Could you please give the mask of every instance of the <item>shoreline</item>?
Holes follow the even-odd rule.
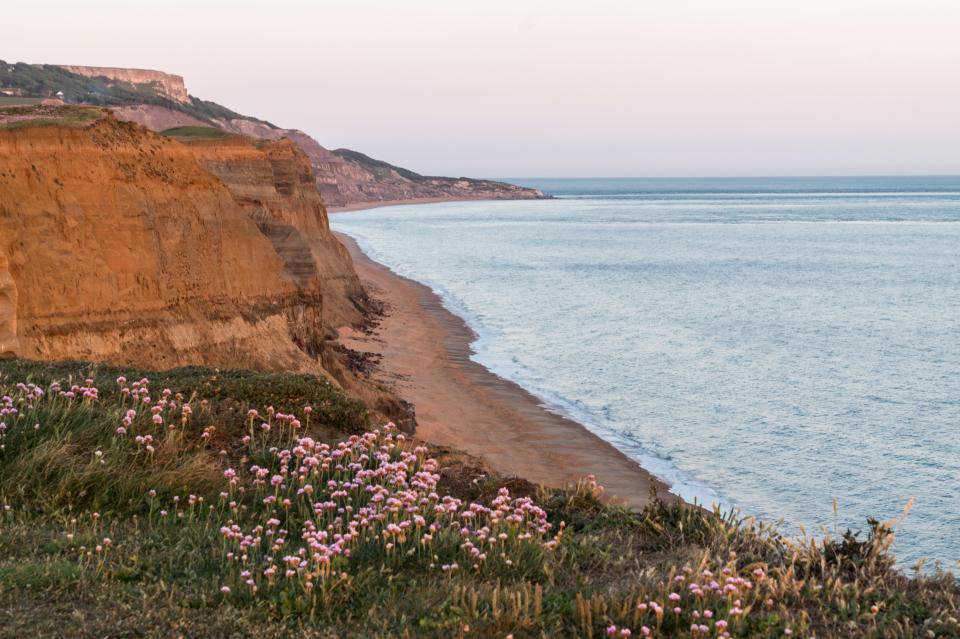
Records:
[[[326,207],[328,214],[334,214],[365,210],[384,207],[410,205],[418,205],[451,202],[483,202],[509,201],[524,200],[537,201],[553,198],[477,198],[465,197],[461,198],[449,197],[431,197],[427,198],[417,198],[358,203],[335,207],[331,206]]]
[[[462,319],[444,308],[441,300],[429,287],[399,275],[368,257],[351,237],[339,232],[335,234],[348,250],[367,293],[385,304],[386,312],[370,335],[348,328],[340,329],[340,342],[348,348],[381,356],[373,378],[415,405],[417,423],[416,436],[430,443],[457,449],[481,459],[500,475],[520,477],[532,482],[558,488],[572,485],[591,473],[605,489],[605,495],[634,509],[647,504],[652,488],[664,502],[681,499],[669,491],[669,486],[641,467],[639,463],[579,423],[548,410],[540,400],[515,383],[498,376],[470,359],[475,335]]]

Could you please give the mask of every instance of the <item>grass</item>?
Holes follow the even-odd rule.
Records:
[[[10,106],[30,106],[39,105],[43,100],[43,98],[15,97],[14,96],[0,96],[0,108]]]
[[[177,138],[186,139],[223,139],[231,135],[221,129],[210,127],[188,126],[181,126],[168,129],[161,132],[161,135]]]
[[[70,127],[84,126],[103,117],[103,113],[99,108],[70,106],[54,106],[50,107],[38,106],[16,106],[4,107],[0,104],[0,129],[15,129],[30,126],[56,125]],[[4,123],[2,120],[3,116],[24,116],[23,118]]]
[[[959,636],[960,589],[952,576],[936,573],[909,578],[893,569],[890,525],[872,521],[867,535],[821,540],[785,540],[774,529],[737,515],[654,501],[640,513],[604,505],[600,488],[589,477],[569,492],[538,489],[521,480],[488,477],[452,455],[409,440],[389,427],[367,431],[367,415],[330,383],[308,376],[186,368],[154,374],[79,362],[45,363],[10,360],[0,366],[0,637],[74,636],[83,637],[592,637],[620,636],[769,637]]]

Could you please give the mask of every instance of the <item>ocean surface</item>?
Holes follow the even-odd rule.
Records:
[[[923,558],[955,569],[960,558],[960,177],[885,178],[633,179],[512,179],[557,196],[549,201],[472,202],[390,207],[333,216],[332,227],[352,236],[372,258],[434,289],[478,334],[475,360],[539,396],[550,409],[573,417],[671,483],[678,494],[778,521],[786,533],[867,530],[866,517],[897,518],[912,497],[914,507],[897,527],[896,554],[904,568]]]

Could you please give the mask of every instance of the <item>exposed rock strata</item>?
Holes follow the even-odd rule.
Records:
[[[0,352],[41,359],[82,358],[154,368],[193,363],[319,372],[326,340],[340,323],[359,322],[362,290],[343,247],[329,233],[325,212],[315,191],[300,188],[311,180],[306,160],[286,143],[262,151],[250,144],[228,149],[218,165],[213,149],[195,149],[109,118],[86,128],[26,127],[0,133]]]
[[[177,127],[190,126],[209,126],[208,124],[194,117],[182,112],[155,105],[134,105],[128,106],[110,107],[116,119],[123,121],[132,121],[152,131],[158,132]]]
[[[328,206],[339,207],[363,203],[372,203],[419,199],[538,199],[546,197],[541,191],[489,180],[424,176],[347,149],[329,150],[301,130],[272,128],[264,123],[239,118],[219,121],[220,127],[228,131],[260,139],[273,140],[285,137],[293,141],[310,159],[316,179],[316,185]]]
[[[152,70],[110,67],[100,67],[65,65],[58,65],[69,72],[89,78],[105,77],[111,80],[133,84],[143,84],[154,85],[157,89],[159,94],[163,95],[176,102],[185,103],[189,101],[189,97],[183,77],[159,71]]]
[[[199,140],[186,143],[204,168],[220,178],[282,258],[285,275],[303,289],[319,289],[327,299],[337,299],[337,303],[327,305],[325,320],[327,324],[337,326],[357,322],[356,308],[344,300],[357,301],[362,294],[347,251],[330,230],[325,208],[315,185],[309,159],[292,141],[284,140],[256,143],[248,139],[238,137],[221,140]]]
[[[228,132],[260,140],[277,140],[285,138],[294,142],[308,157],[314,173],[316,186],[328,206],[340,207],[358,204],[420,199],[537,199],[545,197],[541,191],[496,181],[459,178],[424,176],[371,158],[355,151],[344,150],[330,151],[305,132],[295,129],[282,129],[264,122],[241,118],[215,120],[217,126]],[[209,125],[177,110],[151,105],[110,107],[118,119],[135,122],[155,132],[181,126],[200,126]]]
[[[18,297],[17,288],[12,276],[9,271],[9,265],[6,257],[0,252],[0,358],[14,356],[20,349],[17,333],[17,309]]]

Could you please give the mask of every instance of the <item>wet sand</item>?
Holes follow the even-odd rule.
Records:
[[[635,508],[645,505],[653,486],[664,501],[678,498],[667,492],[668,486],[641,468],[639,464],[577,423],[546,410],[537,399],[516,384],[499,377],[470,359],[470,345],[476,337],[463,320],[444,309],[438,296],[427,287],[396,274],[368,258],[350,237],[337,233],[351,254],[358,274],[369,294],[385,303],[387,313],[371,336],[348,328],[341,330],[341,341],[349,348],[382,356],[375,377],[416,407],[417,437],[431,443],[455,448],[484,459],[498,474],[520,477],[552,487],[570,486],[588,474],[594,473],[608,495]]]

